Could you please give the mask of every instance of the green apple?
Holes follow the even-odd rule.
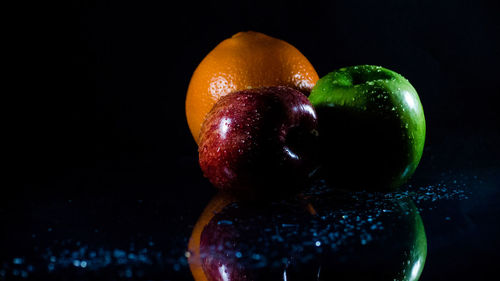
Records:
[[[309,99],[317,111],[319,126],[322,172],[326,179],[340,188],[379,191],[391,191],[396,189],[408,180],[419,164],[424,147],[426,127],[422,105],[416,91],[406,78],[395,72],[379,66],[362,65],[343,68],[329,73],[318,81],[310,94]]]

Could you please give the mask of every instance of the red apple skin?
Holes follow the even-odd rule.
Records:
[[[252,192],[265,190],[267,194],[287,192],[299,186],[315,168],[316,158],[317,138],[318,134],[316,112],[305,95],[297,90],[283,86],[250,89],[231,93],[221,98],[214,106],[207,116],[200,132],[199,157],[200,166],[205,176],[218,189],[228,191],[248,191]]]

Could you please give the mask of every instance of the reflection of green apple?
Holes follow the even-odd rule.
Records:
[[[318,216],[326,216],[326,221],[330,223],[330,229],[334,230],[340,225],[353,229],[354,235],[345,237],[342,242],[335,250],[324,252],[320,260],[321,268],[321,280],[371,280],[418,281],[423,270],[427,255],[427,240],[423,221],[413,201],[408,198],[388,198],[381,194],[365,193],[349,198],[349,194],[322,194],[320,199],[311,198],[309,200],[317,212]],[[341,218],[339,222],[330,222],[328,214],[332,214],[332,208],[340,214],[331,218]]]
[[[343,68],[332,72],[320,79],[313,89],[309,97],[317,112],[320,132],[322,163],[324,175],[330,182],[341,188],[347,188],[373,190],[394,190],[405,182],[414,172],[421,158],[424,145],[426,128],[423,109],[417,93],[409,81],[397,73],[378,66],[363,65]]]

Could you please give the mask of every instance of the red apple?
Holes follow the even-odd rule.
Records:
[[[298,187],[315,167],[315,154],[317,135],[317,122],[315,110],[304,94],[292,88],[281,86],[250,89],[230,93],[219,100],[208,114],[201,129],[199,149],[199,163],[204,174],[214,186],[222,190],[243,191],[260,191],[264,190],[268,193],[281,192]]]

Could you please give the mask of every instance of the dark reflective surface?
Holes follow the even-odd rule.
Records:
[[[498,224],[494,223],[499,210],[498,169],[493,166],[466,170],[439,168],[456,150],[440,147],[438,155],[430,148],[418,174],[411,183],[396,193],[349,193],[330,190],[320,182],[316,183],[308,193],[299,198],[258,204],[239,201],[230,196],[216,195],[210,185],[197,177],[187,178],[176,197],[168,196],[169,190],[157,193],[156,198],[137,199],[120,192],[102,192],[71,199],[53,193],[28,200],[11,197],[0,206],[0,219],[2,223],[0,245],[0,280],[194,280],[205,280],[207,271],[217,276],[219,269],[235,280],[243,275],[258,278],[270,277],[291,280],[354,280],[368,276],[374,280],[415,278],[423,268],[420,280],[434,280],[451,276],[456,280],[487,276],[496,269],[492,266],[498,259]],[[196,186],[200,193],[194,195],[187,186]],[[138,190],[147,190],[148,185],[137,185]],[[428,244],[426,257],[425,237]]]
[[[269,202],[245,202],[226,194],[219,194],[213,198],[200,217],[194,229],[189,246],[191,270],[197,281],[204,280],[303,280],[418,280],[425,263],[427,250],[426,236],[421,218],[412,200],[404,194],[345,193],[324,190],[298,199]]]

